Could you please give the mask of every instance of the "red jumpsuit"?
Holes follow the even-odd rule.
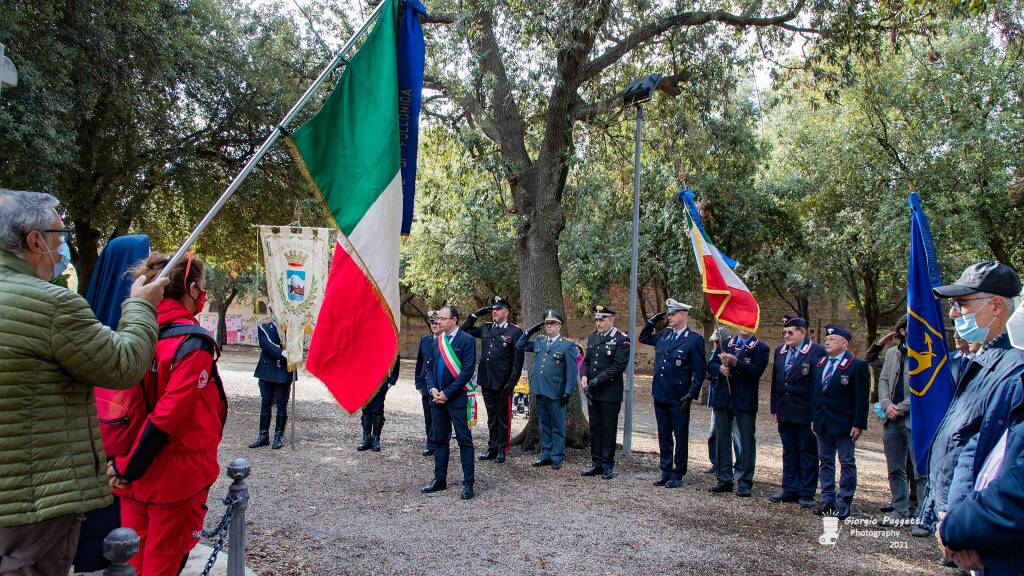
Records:
[[[116,472],[130,483],[122,493],[122,525],[134,529],[141,538],[140,552],[130,561],[140,576],[173,576],[178,574],[190,550],[195,546],[205,518],[208,490],[219,474],[217,454],[227,410],[223,391],[213,373],[214,354],[209,345],[198,346],[195,340],[182,347],[182,343],[197,336],[180,336],[159,339],[153,365],[146,377],[144,389],[150,411],[129,454],[117,457],[115,463]],[[196,324],[195,318],[179,300],[167,298],[158,307],[158,322],[162,329],[170,324]],[[173,362],[180,345],[183,351],[193,350]]]

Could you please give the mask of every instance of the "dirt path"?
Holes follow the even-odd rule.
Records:
[[[248,565],[261,575],[414,574],[756,574],[760,575],[937,574],[935,541],[909,537],[909,528],[876,537],[850,534],[851,526],[843,526],[836,546],[821,546],[822,520],[794,504],[772,505],[766,497],[778,490],[781,471],[779,439],[766,409],[758,418],[758,457],[753,498],[709,494],[713,478],[700,472],[707,467],[708,408],[694,407],[691,420],[690,471],[681,490],[651,487],[657,475],[656,440],[648,378],[638,383],[633,458],[620,458],[615,480],[583,478],[578,474],[589,462],[589,451],[570,450],[562,471],[529,467],[535,455],[514,449],[506,464],[478,463],[475,500],[459,501],[461,473],[454,444],[447,491],[425,497],[418,489],[432,478],[432,459],[422,457],[423,431],[419,396],[411,381],[412,363],[403,364],[401,381],[388,394],[381,454],[353,450],[360,437],[358,416],[346,416],[319,383],[300,374],[297,448],[249,450],[246,446],[256,434],[259,389],[251,375],[257,356],[250,349],[229,349],[220,363],[231,404],[221,453],[222,464],[242,455],[252,462]],[[882,518],[877,510],[889,497],[877,420],[858,445],[859,484],[852,518],[867,522]],[[219,519],[228,481],[223,478],[211,492],[208,527]],[[473,430],[477,450],[486,443],[486,426]],[[522,416],[513,419],[516,432],[526,423]]]

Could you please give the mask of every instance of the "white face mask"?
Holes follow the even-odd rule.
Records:
[[[1006,330],[1008,334],[1011,345],[1016,348],[1024,350],[1024,303],[1022,303],[1009,318],[1006,325]]]

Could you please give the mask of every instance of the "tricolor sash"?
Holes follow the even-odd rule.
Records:
[[[450,343],[450,336],[446,334],[442,338],[438,338],[439,352],[442,360],[448,369],[453,378],[457,378],[462,369],[461,362],[456,355]]]

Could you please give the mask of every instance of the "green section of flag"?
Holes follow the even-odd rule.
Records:
[[[400,170],[400,156],[398,108],[397,40],[398,0],[387,1],[365,42],[347,64],[340,80],[322,108],[315,116],[292,134],[291,140],[300,163],[317,189],[339,229],[346,235],[350,235],[365,214]]]

